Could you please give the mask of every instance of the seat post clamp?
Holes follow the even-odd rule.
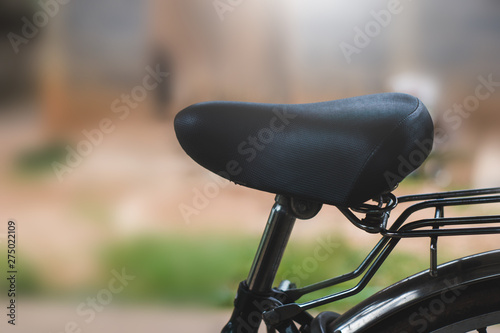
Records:
[[[322,207],[322,203],[292,197],[290,201],[290,207],[292,212],[295,217],[303,220],[313,218],[320,211]]]

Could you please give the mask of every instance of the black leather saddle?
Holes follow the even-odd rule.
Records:
[[[219,101],[199,103],[189,106],[177,114],[174,125],[178,140],[186,153],[202,166],[238,184],[265,191],[343,207],[353,207],[390,190],[423,162],[430,152],[433,140],[433,123],[426,108],[419,99],[405,94],[395,93],[383,93],[318,103],[289,105]]]

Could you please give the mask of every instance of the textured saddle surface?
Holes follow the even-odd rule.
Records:
[[[178,140],[187,154],[202,166],[238,184],[273,193],[288,195],[343,207],[354,206],[391,189],[422,163],[431,151],[433,139],[433,123],[426,108],[419,99],[409,95],[397,93],[382,93],[325,102],[302,104],[271,104],[219,101],[199,103],[189,106],[177,114],[174,125]]]

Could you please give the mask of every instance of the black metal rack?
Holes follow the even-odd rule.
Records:
[[[445,217],[445,207],[496,203],[500,203],[500,188],[455,191],[395,197],[390,193],[386,194],[379,199],[378,205],[364,205],[354,208],[338,208],[357,227],[371,233],[379,233],[383,236],[366,257],[356,269],[349,273],[316,283],[308,286],[280,291],[286,294],[289,303],[264,313],[264,319],[271,324],[279,318],[280,322],[291,319],[306,310],[346,298],[362,291],[398,243],[403,238],[430,237],[430,264],[429,273],[432,277],[437,275],[437,242],[439,237],[448,236],[500,234],[500,215],[457,217]],[[312,292],[355,279],[362,276],[358,283],[354,287],[317,299],[303,303],[292,303],[301,297]],[[405,209],[389,228],[387,228],[390,213],[399,203],[418,202]],[[409,221],[413,214],[429,208],[434,208],[433,217],[419,220]],[[364,213],[366,218],[360,219],[353,212]],[[481,224],[491,225],[499,222],[497,226],[472,226]]]

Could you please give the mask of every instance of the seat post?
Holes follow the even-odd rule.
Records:
[[[235,333],[240,332],[257,333],[262,320],[263,312],[270,310],[285,300],[279,299],[281,295],[271,288],[294,225],[296,218],[305,219],[313,217],[322,208],[320,204],[277,195],[255,257],[247,279],[240,283],[234,303],[235,307],[229,321],[223,329],[221,333]],[[295,333],[299,332],[291,321],[286,325],[286,332]]]
[[[285,249],[294,225],[296,218],[292,212],[290,206],[290,199],[281,195],[277,195],[264,232],[261,239],[257,252],[246,281],[250,292],[265,293],[271,291],[274,280]]]

